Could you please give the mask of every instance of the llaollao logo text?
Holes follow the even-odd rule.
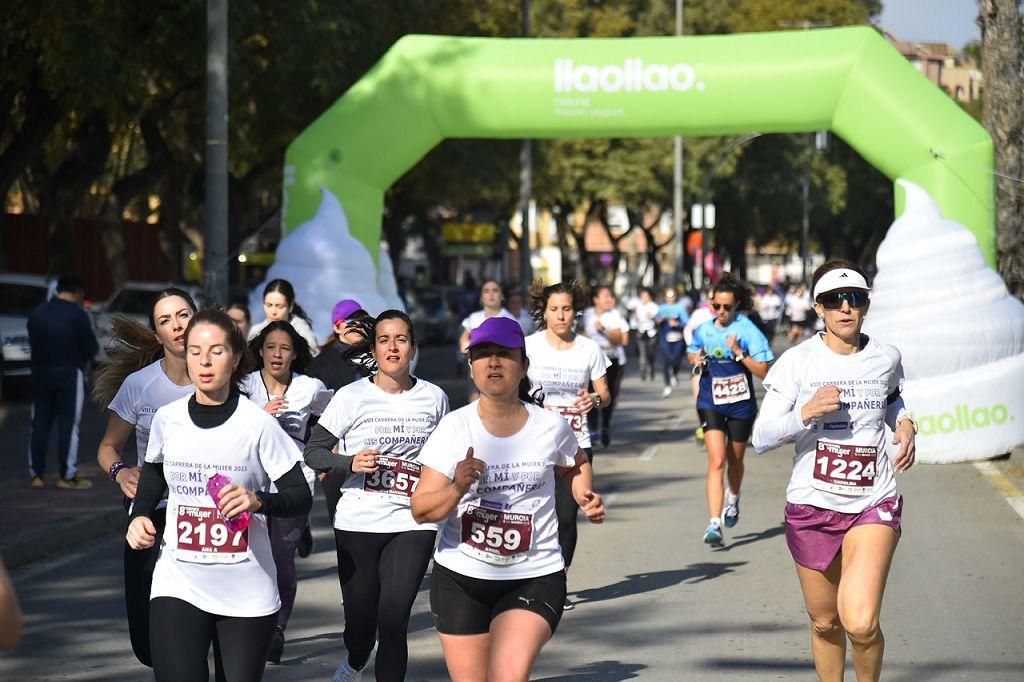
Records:
[[[685,63],[668,64],[646,63],[641,58],[626,58],[622,64],[601,65],[595,64],[575,64],[572,59],[556,59],[554,66],[554,88],[556,93],[628,92],[662,92],[671,90],[685,92],[694,89],[701,91],[705,89],[705,82],[698,80],[695,67]]]
[[[989,406],[973,407],[965,403],[955,406],[952,411],[935,414],[915,416],[918,422],[920,435],[926,436],[983,429],[1015,421],[1016,417],[1012,415],[1005,404],[996,404]]]

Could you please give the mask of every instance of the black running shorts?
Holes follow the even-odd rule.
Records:
[[[488,580],[464,576],[434,562],[431,578],[430,603],[435,627],[439,633],[454,635],[483,634],[489,632],[491,620],[501,613],[513,609],[523,609],[537,614],[546,619],[553,635],[562,616],[566,593],[566,577],[563,571],[533,578],[514,580]]]
[[[730,441],[737,443],[744,443],[750,440],[754,419],[739,419],[726,416],[715,410],[703,408],[698,410],[701,421],[701,425],[705,432],[714,430],[726,432]]]

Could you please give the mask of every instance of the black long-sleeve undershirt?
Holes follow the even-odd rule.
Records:
[[[317,423],[304,449],[303,456],[307,466],[317,472],[334,474],[346,477],[352,473],[352,466],[353,456],[335,454],[333,450],[340,440],[327,429]]]
[[[300,516],[309,512],[312,505],[312,497],[306,480],[300,466],[297,462],[289,471],[273,482],[279,491],[275,493],[255,491],[261,502],[261,508],[256,512],[267,516],[290,517]],[[161,463],[157,464],[148,462],[143,465],[131,518],[150,515],[168,488]]]

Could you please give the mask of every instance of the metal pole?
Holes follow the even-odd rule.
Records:
[[[734,140],[722,153],[711,168],[706,176],[699,202],[703,207],[708,203],[708,197],[711,182],[716,171],[735,149],[761,136],[761,133],[750,133]],[[706,225],[706,221],[702,221],[701,234],[701,247],[699,254],[701,259],[699,273],[701,274],[699,288],[703,288],[707,280],[704,264]]]
[[[674,141],[673,211],[673,229],[676,242],[674,251],[675,255],[675,272],[672,278],[673,282],[679,284],[685,273],[685,250],[682,219],[683,209],[683,141],[681,136],[675,136]],[[683,0],[676,0],[676,35],[681,37],[683,26]]]
[[[802,189],[803,197],[802,223],[801,230],[801,238],[802,282],[808,283],[808,272],[809,202],[810,166],[811,144],[811,136],[808,132],[805,136],[805,164]]]
[[[205,183],[204,285],[206,294],[212,302],[227,303],[228,291],[227,253],[228,249],[228,115],[227,104],[228,82],[227,47],[228,15],[228,0],[207,0],[208,49],[207,54],[207,95]]]
[[[525,288],[533,280],[531,260],[531,239],[529,213],[532,190],[532,140],[525,138],[522,142],[520,158],[521,167],[520,182],[520,211],[521,215],[520,260],[520,285]],[[530,37],[530,0],[522,0],[522,32],[524,37]]]

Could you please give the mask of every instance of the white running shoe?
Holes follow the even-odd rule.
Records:
[[[670,396],[672,392],[672,390],[671,386],[665,386],[662,391],[662,398],[666,398]]]
[[[674,374],[670,376],[670,383],[672,387],[678,386],[677,385],[678,381],[676,375],[674,375]]]
[[[740,495],[727,491],[726,498],[722,513],[725,527],[732,528],[737,524],[740,515],[739,504]]]
[[[352,668],[349,664],[347,653],[345,659],[342,664],[335,672],[332,678],[332,682],[360,682],[362,671]]]

